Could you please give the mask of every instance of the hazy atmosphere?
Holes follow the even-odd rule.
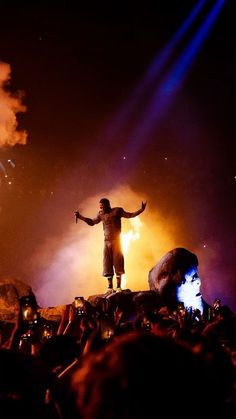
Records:
[[[31,286],[41,307],[70,303],[76,295],[87,296],[104,292],[107,282],[102,276],[102,259],[103,237],[102,224],[91,227],[81,221],[75,222],[74,211],[79,210],[83,215],[94,218],[99,210],[99,200],[104,197],[109,198],[112,207],[119,206],[128,211],[135,211],[140,208],[142,201],[147,201],[146,211],[133,220],[122,219],[123,232],[130,239],[125,254],[125,287],[135,291],[148,289],[148,272],[166,252],[176,247],[184,247],[198,255],[203,297],[209,304],[217,297],[236,311],[235,215],[236,211],[235,117],[234,113],[236,88],[235,29],[233,1],[162,0],[154,2],[148,1],[140,5],[135,2],[64,2],[54,3],[39,0],[28,5],[24,0],[19,6],[3,6],[0,36],[0,222],[1,235],[0,254],[0,277],[20,279]]]

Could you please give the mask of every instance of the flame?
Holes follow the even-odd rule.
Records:
[[[121,244],[124,256],[126,256],[129,247],[131,243],[132,242],[137,240],[140,239],[140,229],[142,225],[142,223],[139,217],[135,217],[135,218],[129,220],[130,223],[132,227],[130,230],[124,233],[121,233]],[[123,288],[127,288],[127,282],[126,275],[123,275],[122,280],[122,286]]]

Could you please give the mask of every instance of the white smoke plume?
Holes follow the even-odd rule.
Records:
[[[22,112],[26,112],[26,107],[22,103],[22,92],[17,92],[14,94],[11,93],[8,88],[11,76],[11,68],[9,64],[0,61],[0,147],[9,146],[13,146],[16,144],[26,144],[27,134],[26,130],[17,130],[18,122],[16,116],[17,113]]]

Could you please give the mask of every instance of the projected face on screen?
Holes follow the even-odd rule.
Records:
[[[192,307],[195,309],[199,309],[202,314],[203,310],[203,304],[202,297],[200,289],[201,285],[201,280],[198,273],[197,267],[192,267],[185,273],[184,277],[184,281],[179,285],[178,284],[176,292],[177,294],[177,299],[179,302],[183,302],[185,307]]]

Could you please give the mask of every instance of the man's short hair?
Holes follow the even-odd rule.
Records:
[[[102,198],[102,200],[101,198],[99,202],[105,205],[106,206],[110,206],[110,201],[106,198]]]

